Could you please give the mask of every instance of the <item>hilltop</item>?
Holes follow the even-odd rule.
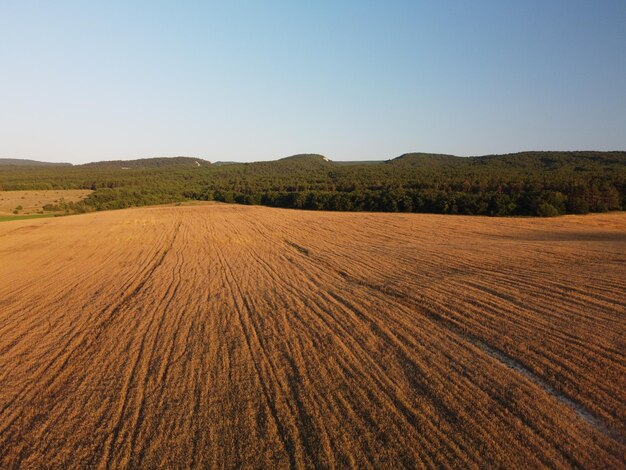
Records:
[[[322,162],[330,162],[330,159],[322,155],[318,154],[297,154],[286,157],[282,158],[278,160],[283,162],[288,161],[299,161]]]
[[[207,166],[211,164],[211,162],[200,158],[179,156],[176,157],[157,157],[129,160],[100,161],[79,165],[85,167],[114,167],[122,169],[139,168],[152,168],[175,167],[196,167]]]
[[[5,158],[0,158],[0,166],[27,166],[31,167],[36,166],[73,166],[68,163],[62,163],[46,162],[27,159]]]
[[[407,153],[395,158],[386,161],[387,164],[421,166],[428,166],[449,165],[458,163],[468,157],[459,157],[451,155],[426,153],[414,152],[416,153]]]
[[[593,165],[626,165],[626,152],[622,151],[599,152],[595,151],[574,151],[570,152],[548,151],[530,151],[507,154],[461,157],[451,155],[423,153],[408,153],[387,161],[387,164],[419,166],[439,166],[443,165],[456,166],[488,165],[524,169],[553,169],[576,165],[588,166]]]

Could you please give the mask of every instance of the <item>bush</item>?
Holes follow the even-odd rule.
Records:
[[[541,217],[551,217],[558,216],[559,212],[556,207],[555,208],[552,204],[545,202],[543,202],[538,206],[537,211],[537,215]]]

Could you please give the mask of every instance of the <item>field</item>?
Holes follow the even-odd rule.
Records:
[[[46,212],[42,207],[48,204],[56,205],[60,202],[76,202],[81,200],[88,196],[92,191],[88,190],[30,190],[28,191],[0,191],[0,216],[13,216],[15,209],[21,215],[32,215]]]
[[[296,211],[260,207],[213,205],[144,208],[0,223],[0,468],[106,468],[267,467],[290,468],[553,467],[619,468],[626,466],[626,213],[539,219]]]

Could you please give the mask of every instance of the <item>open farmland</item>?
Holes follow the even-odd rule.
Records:
[[[218,204],[195,206],[142,208],[58,218],[0,223],[0,468],[240,467],[485,467],[625,467],[626,446],[626,213],[549,219],[502,219],[432,215],[311,212]]]
[[[0,191],[0,216],[18,213],[22,215],[29,215],[47,212],[43,207],[48,205],[52,206],[56,206],[60,203],[67,202],[77,202],[82,200],[88,196],[93,191],[87,190],[31,190],[27,191]]]

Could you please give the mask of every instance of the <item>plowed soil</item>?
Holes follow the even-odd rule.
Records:
[[[223,205],[142,208],[58,218],[7,222],[0,225],[0,468],[98,468],[277,467],[281,468],[516,467],[625,467],[626,446],[626,213],[545,219],[506,219],[407,214],[327,213]]]

